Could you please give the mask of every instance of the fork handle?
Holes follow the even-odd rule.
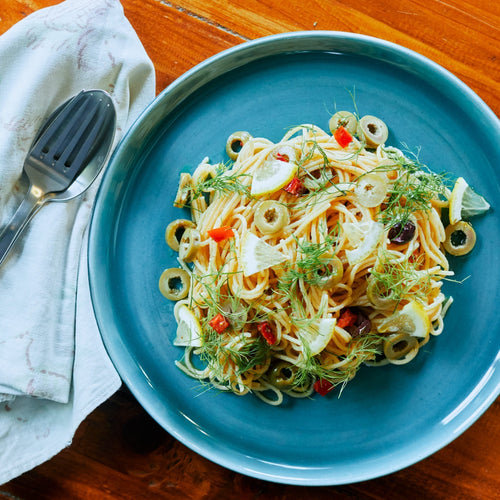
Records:
[[[43,200],[40,194],[40,190],[33,186],[30,186],[30,189],[5,228],[0,232],[0,265],[1,265],[17,239],[33,216],[43,204]]]

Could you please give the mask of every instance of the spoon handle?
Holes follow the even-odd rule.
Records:
[[[42,205],[43,201],[36,187],[30,186],[30,189],[7,225],[0,233],[0,265],[1,265],[15,242],[26,226],[29,221]]]

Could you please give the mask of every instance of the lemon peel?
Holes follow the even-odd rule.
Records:
[[[403,308],[381,322],[378,327],[378,331],[381,333],[394,333],[398,332],[421,338],[426,338],[429,334],[431,327],[431,323],[429,318],[422,305],[416,301],[411,301],[403,307]]]
[[[260,238],[251,232],[247,232],[242,239],[240,249],[240,260],[242,263],[244,276],[250,276],[261,271],[281,263],[288,259],[288,257],[272,246],[268,244]]]
[[[176,309],[175,316],[178,325],[176,332],[176,336],[173,342],[174,346],[184,346],[201,347],[202,328],[198,319],[190,308],[186,304],[182,304]]]
[[[303,353],[313,357],[323,351],[331,339],[335,330],[336,322],[336,318],[322,318],[312,323],[309,327],[302,329],[298,332],[299,337],[304,347]]]
[[[456,181],[449,200],[449,218],[451,224],[455,224],[464,218],[466,219],[475,215],[478,215],[486,211],[490,208],[490,204],[485,199],[485,198],[478,194],[471,188],[463,177],[459,177]]]
[[[295,161],[295,151],[290,147],[284,147],[277,150],[281,155],[288,157],[289,161],[285,161],[275,158],[270,158],[264,162],[262,166],[256,170],[253,176],[251,188],[251,195],[257,197],[273,193],[284,187],[291,182],[297,173],[298,167]]]
[[[373,253],[380,241],[384,232],[384,225],[379,222],[369,220],[364,222],[356,223],[344,223],[343,228],[347,235],[350,242],[356,247],[351,250],[346,250],[346,256],[348,261],[351,266],[366,259],[370,255]]]

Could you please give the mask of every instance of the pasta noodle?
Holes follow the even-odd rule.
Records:
[[[444,312],[452,301],[441,290],[443,281],[453,274],[441,246],[446,236],[440,213],[450,197],[442,176],[430,172],[416,157],[383,145],[369,150],[361,138],[349,133],[347,144],[318,127],[310,124],[291,128],[278,143],[249,136],[233,163],[213,165],[205,157],[182,190],[196,228],[188,227],[180,239],[180,247],[193,243],[193,231],[199,232],[194,257],[180,261],[183,269],[190,274],[190,286],[186,297],[176,302],[174,311],[179,325],[175,344],[185,348],[184,357],[176,363],[183,372],[218,389],[241,395],[252,393],[271,405],[281,404],[285,395],[302,398],[311,396],[315,391],[323,394],[350,381],[362,364],[402,364],[411,360],[431,336],[442,333]],[[264,176],[264,192],[252,193],[259,177]],[[265,201],[269,210],[259,214]],[[293,173],[284,180],[284,171]]]

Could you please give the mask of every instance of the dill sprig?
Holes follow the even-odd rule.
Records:
[[[419,161],[419,150],[415,153],[410,152],[408,157],[388,148],[386,152],[389,159],[395,163],[392,165],[379,167],[375,170],[388,170],[397,172],[397,177],[388,192],[389,196],[384,208],[379,215],[380,221],[390,228],[398,223],[405,224],[409,219],[411,214],[417,211],[426,211],[432,208],[431,201],[446,195],[446,175],[433,173],[427,166]]]
[[[220,163],[216,166],[215,175],[209,176],[204,180],[193,187],[192,196],[192,201],[208,193],[215,191],[223,194],[232,193],[236,193],[251,199],[250,189],[251,175],[246,173],[240,172],[238,170],[233,172],[233,162]]]
[[[212,329],[207,329],[203,344],[199,354],[200,361],[207,363],[213,371],[216,378],[222,382],[227,378],[226,374],[233,372],[237,375],[243,374],[256,366],[266,363],[269,356],[270,346],[261,337],[255,336],[248,336],[240,334],[235,337],[233,334],[225,332],[221,334]]]
[[[330,369],[324,366],[320,355],[314,356],[306,356],[303,365],[297,366],[297,372],[293,384],[299,387],[315,381],[319,379],[327,380],[336,386],[341,385],[341,390],[355,375],[363,363],[369,359],[381,354],[381,344],[382,336],[375,334],[367,334],[362,336],[352,339],[348,345],[346,355],[340,357],[340,361],[345,361],[345,367]]]
[[[339,232],[339,228],[337,224],[330,232],[325,235],[324,241],[316,243],[300,240],[294,236],[298,251],[298,255],[294,266],[289,266],[285,274],[280,281],[279,289],[287,290],[294,286],[299,280],[303,280],[305,284],[314,286],[318,285],[334,273],[335,271],[330,268],[329,263],[334,255],[332,251],[336,244]]]
[[[377,263],[371,271],[371,277],[374,281],[374,292],[382,297],[387,297],[395,301],[395,308],[401,300],[413,298],[425,300],[432,288],[433,279],[442,279],[441,275],[433,274],[426,270],[419,269],[421,263],[421,259],[410,260],[408,259],[398,259],[387,254],[381,256]]]

